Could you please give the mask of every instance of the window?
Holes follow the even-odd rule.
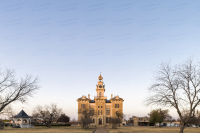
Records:
[[[93,117],[93,123],[95,123],[95,119]]]
[[[98,110],[98,116],[100,114],[100,110]]]
[[[102,109],[101,111],[101,116],[102,114]]]
[[[87,106],[85,104],[81,104],[81,108],[85,108]]]
[[[106,115],[110,115],[110,108],[107,108],[106,113]]]
[[[101,97],[101,92],[99,92],[99,97]]]
[[[106,123],[110,123],[111,121],[111,117],[106,117]]]
[[[97,107],[100,108],[100,106]]]
[[[100,107],[103,108],[103,106]]]
[[[115,104],[115,108],[119,108],[119,104]]]
[[[90,109],[91,116],[92,115],[94,115],[94,109]]]
[[[109,123],[109,119],[110,118],[106,117],[106,123]]]

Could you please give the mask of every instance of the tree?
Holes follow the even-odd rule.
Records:
[[[160,115],[159,110],[154,110],[152,111],[151,111],[149,115],[150,115],[149,123],[153,123],[156,127],[156,123],[160,123],[159,124],[163,122],[163,118],[161,114]]]
[[[64,114],[60,114],[62,115],[58,118],[57,122],[64,122],[66,125],[67,121],[68,123],[70,119],[70,117],[69,117]]]
[[[125,118],[125,114],[121,113],[123,112],[116,111],[116,114],[117,118],[121,119]]]
[[[151,93],[149,97],[147,98],[146,103],[148,105],[152,105],[172,107],[176,109],[181,121],[180,133],[183,133],[184,128],[185,128],[188,121],[192,116],[192,114],[196,107],[199,105],[200,101],[199,96],[200,98],[200,65],[197,65],[193,63],[192,59],[189,59],[189,60],[182,64],[177,65],[173,67],[170,66],[170,63],[162,63],[160,68],[157,72],[155,78],[155,83],[148,89]],[[188,113],[187,119],[186,117],[185,119],[182,113],[185,109]]]
[[[117,127],[122,121],[120,118],[116,117],[111,117],[110,124],[111,122],[112,126],[113,129],[117,129]]]
[[[56,104],[53,104],[49,105],[45,105],[44,107],[39,105],[34,108],[33,113],[34,118],[35,116],[34,120],[37,116],[37,119],[42,120],[45,124],[47,127],[51,128],[51,124],[56,121],[57,121],[57,120],[61,114],[62,113],[62,109],[58,108]]]
[[[20,78],[22,79],[19,81],[15,78],[15,72],[12,70],[6,69],[8,70],[2,71],[0,68],[0,112],[4,112],[2,111],[10,104],[17,101],[21,101],[23,103],[27,101],[28,97],[32,97],[36,92],[39,88],[38,83],[38,79],[36,78],[32,79],[32,77],[33,76],[29,75],[24,78]]]
[[[89,129],[89,124],[91,124],[93,122],[92,119],[93,116],[97,114],[94,112],[95,111],[87,108],[82,108],[77,111],[79,112],[77,113],[82,114],[81,118],[79,122],[79,123],[82,127],[83,128],[87,129],[88,127]]]
[[[41,114],[37,112],[36,111],[35,109],[32,114],[32,118],[33,116],[32,121],[34,122],[34,126],[35,125],[39,123],[41,123],[42,119],[40,117]]]
[[[200,115],[198,113],[198,109],[196,114],[194,110],[192,117],[191,116],[187,123],[188,124],[192,124],[198,126],[200,125]],[[184,112],[184,119],[187,119],[189,114],[187,113],[189,112]],[[180,120],[180,119],[179,118],[179,120]]]
[[[125,115],[121,112],[116,111],[116,116],[115,117],[111,117],[110,123],[112,124],[112,128],[115,129],[118,127],[116,126],[120,126],[120,122],[121,124],[124,117],[125,119]]]
[[[196,127],[200,125],[200,118],[198,117],[193,117],[188,120],[188,124],[192,124],[197,126]]]
[[[169,114],[169,110],[165,110],[157,109],[152,111],[151,111],[149,115],[150,115],[150,123],[153,123],[155,126],[155,123],[159,123],[159,127],[161,123],[166,120],[171,120],[172,118]]]
[[[10,118],[16,115],[11,105],[7,105],[0,113],[0,115],[2,115],[6,116],[10,119],[12,119]]]
[[[171,120],[172,118],[169,114],[169,110],[167,109],[168,110],[164,110],[158,109],[158,111],[161,116],[164,122],[164,120]]]

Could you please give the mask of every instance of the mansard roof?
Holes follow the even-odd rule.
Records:
[[[89,104],[90,103],[95,103],[95,101],[94,100],[90,100]]]
[[[89,104],[90,103],[95,103],[95,100],[90,100]],[[106,100],[105,103],[111,103],[111,101],[110,100]]]
[[[29,116],[22,110],[18,115],[12,117],[15,118],[32,118]]]
[[[110,100],[106,100],[106,103],[111,103],[111,101]]]

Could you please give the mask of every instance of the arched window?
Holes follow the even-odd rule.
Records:
[[[99,92],[99,97],[101,97],[101,92]]]

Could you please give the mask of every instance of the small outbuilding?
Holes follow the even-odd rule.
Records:
[[[32,117],[29,116],[22,110],[18,115],[11,117],[13,120],[13,124],[16,126],[20,126],[22,128],[28,128],[32,127],[31,123]]]

